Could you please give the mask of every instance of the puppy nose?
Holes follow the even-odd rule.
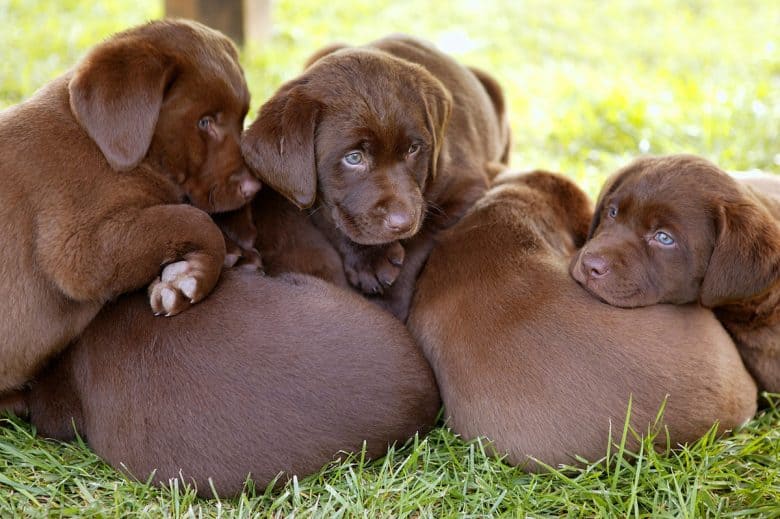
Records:
[[[239,186],[242,196],[247,200],[249,200],[259,191],[262,186],[261,182],[248,172],[246,172],[241,174],[239,178]]]
[[[391,212],[385,216],[385,226],[391,231],[401,233],[410,230],[412,226],[412,216],[406,212]]]
[[[589,254],[585,254],[582,260],[582,267],[583,273],[592,278],[601,278],[609,272],[609,266],[607,262],[603,257]]]

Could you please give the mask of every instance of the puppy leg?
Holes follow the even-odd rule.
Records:
[[[758,348],[740,345],[739,351],[745,366],[754,378],[760,390],[762,390],[773,393],[780,393],[780,347],[776,346],[767,348]]]
[[[351,285],[359,289],[365,294],[371,295],[384,293],[385,289],[393,285],[401,272],[405,259],[405,249],[398,240],[384,245],[367,246],[356,244],[343,237],[340,241],[338,248],[342,255],[345,273]]]
[[[21,390],[0,396],[0,416],[5,412],[11,413],[19,417],[24,418],[28,417],[28,409],[26,393]]]
[[[174,315],[204,298],[217,283],[225,257],[225,244],[219,229],[205,212],[188,205],[160,205],[139,209],[135,208],[114,213],[109,217],[100,219],[87,228],[67,229],[55,235],[60,238],[53,244],[50,239],[39,244],[42,267],[65,295],[76,301],[105,303],[119,295],[142,287],[160,275],[149,287],[150,301],[153,311],[158,314]]]
[[[367,295],[380,295],[384,293],[386,287],[392,286],[400,274],[404,261],[405,253],[403,245],[398,241],[380,245],[362,245],[349,240],[321,210],[312,218],[313,222],[333,245],[341,257],[346,278],[351,285]]]
[[[424,230],[405,242],[406,257],[403,268],[394,284],[386,290],[383,297],[376,300],[378,304],[404,323],[407,319],[413,296],[416,282],[435,244],[432,231]]]
[[[226,246],[226,254],[224,266],[228,268],[236,266],[262,271],[263,267],[261,256],[255,247],[257,236],[257,231],[254,220],[251,204],[247,204],[241,208],[230,212],[216,214],[212,216],[214,221],[222,231]]]

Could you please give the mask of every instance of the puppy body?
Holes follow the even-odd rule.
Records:
[[[214,215],[214,220],[223,232],[228,250],[229,264],[243,267],[258,268],[270,276],[276,277],[286,273],[308,274],[345,288],[351,288],[346,279],[341,258],[337,250],[320,229],[313,223],[309,214],[300,210],[281,195],[267,188],[259,193],[251,204],[236,211]]]
[[[572,276],[598,298],[617,306],[632,307],[666,303],[683,304],[697,302],[712,309],[736,341],[743,359],[761,389],[780,393],[780,180],[765,174],[733,178],[705,159],[687,155],[641,158],[616,173],[602,191],[587,243],[571,264]]]
[[[301,477],[320,468],[342,450],[359,452],[365,440],[367,457],[382,456],[389,442],[403,442],[417,431],[424,432],[433,424],[440,402],[431,370],[402,325],[356,295],[305,275],[274,279],[235,269],[226,272],[212,297],[173,320],[159,320],[149,314],[143,294],[129,295],[107,306],[74,345],[40,375],[25,398],[30,419],[43,436],[69,440],[74,437],[73,424],[93,449],[110,463],[144,481],[155,469],[154,482],[163,482],[180,477],[197,485],[199,495],[210,496],[209,477],[220,496],[239,493],[248,474],[262,488],[281,472]],[[19,398],[5,400],[6,407],[20,411]]]
[[[594,300],[568,276],[567,265],[577,246],[585,240],[591,207],[584,194],[570,180],[538,171],[528,175],[503,178],[453,227],[442,234],[420,277],[408,324],[435,371],[450,426],[465,438],[488,436],[497,452],[508,455],[509,462],[534,470],[540,468],[529,457],[551,465],[573,462],[576,454],[592,461],[605,455],[609,439],[618,440],[631,398],[631,426],[645,433],[667,397],[664,419],[672,445],[696,440],[719,420],[721,430],[739,426],[751,417],[756,407],[756,387],[743,366],[732,341],[710,312],[693,306],[678,307],[662,305],[636,310],[618,309]],[[666,436],[658,436],[659,446],[665,446]]]
[[[270,189],[264,191],[252,204],[255,225],[257,229],[257,236],[255,243],[263,259],[266,273],[274,277],[287,272],[309,274],[345,288],[350,288],[345,276],[341,257],[333,245],[313,222],[308,214],[298,209],[282,196]]]
[[[0,309],[0,393],[26,381],[48,356],[62,348],[88,324],[104,303],[121,293],[144,286],[158,275],[162,266],[173,264],[151,288],[153,310],[173,315],[206,295],[216,283],[225,253],[222,237],[205,212],[182,203],[186,198],[206,210],[230,210],[243,204],[260,187],[243,166],[238,140],[249,97],[234,47],[224,36],[198,25],[182,22],[155,22],[118,34],[97,47],[73,70],[45,86],[26,102],[0,112],[0,234],[4,243],[0,255],[0,283],[5,297]]]
[[[455,222],[486,188],[489,180],[508,157],[509,135],[500,88],[487,74],[467,69],[429,45],[397,35],[358,48],[333,46],[316,54],[303,74],[283,86],[261,109],[260,114],[244,136],[242,148],[248,163],[260,177],[300,207],[316,206],[312,217],[341,255],[348,281],[365,293],[380,295],[379,302],[404,320],[416,277],[430,250],[435,233]]]

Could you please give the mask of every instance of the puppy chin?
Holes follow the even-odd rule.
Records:
[[[408,231],[401,233],[396,233],[385,230],[382,222],[372,225],[362,226],[352,222],[348,219],[343,219],[339,218],[336,222],[338,227],[351,241],[361,245],[382,245],[410,238],[418,232],[421,226],[419,222]]]
[[[369,229],[363,230],[357,230],[357,232],[344,232],[343,227],[339,227],[352,242],[362,245],[381,245],[391,243],[395,241],[406,239],[414,235],[415,232],[408,232],[401,234],[377,231]]]
[[[651,294],[645,293],[635,286],[632,287],[628,290],[610,286],[608,279],[599,279],[587,278],[586,280],[577,282],[592,295],[604,303],[616,307],[629,309],[650,306],[659,303],[658,298]]]

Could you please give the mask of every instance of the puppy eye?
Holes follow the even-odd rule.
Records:
[[[203,131],[208,131],[212,124],[213,124],[214,120],[211,116],[205,116],[198,120],[198,128]]]
[[[616,206],[609,206],[607,212],[608,216],[611,218],[615,218],[617,215],[618,214],[618,210]]]
[[[354,151],[347,154],[343,157],[343,161],[350,166],[354,166],[361,165],[364,161],[363,154],[358,151]]]
[[[674,245],[675,241],[672,236],[667,233],[662,231],[659,231],[655,234],[654,239],[664,246],[669,246]]]
[[[419,143],[415,143],[411,144],[407,152],[407,155],[413,155],[417,153],[420,149],[420,147],[421,147]]]

